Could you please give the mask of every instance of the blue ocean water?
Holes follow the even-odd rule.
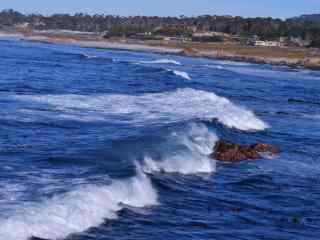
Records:
[[[202,59],[147,53],[94,49],[20,41],[13,39],[1,39],[0,47],[0,240],[25,240],[30,238],[78,240],[136,239],[202,239],[245,239],[252,240],[319,239],[320,229],[320,72],[308,70],[226,61]],[[218,138],[244,143],[266,142],[277,146],[283,151],[278,157],[232,164],[223,164],[208,158]]]

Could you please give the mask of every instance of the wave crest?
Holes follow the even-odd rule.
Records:
[[[92,54],[86,53],[83,53],[79,54],[80,57],[88,60],[102,60],[100,61],[104,60],[110,62],[116,62],[116,60],[110,57],[100,56]]]
[[[61,196],[56,196],[41,203],[25,205],[24,208],[19,210],[16,215],[0,222],[0,239],[13,240],[25,240],[33,236],[52,239],[58,239],[63,238],[72,233],[81,232],[93,226],[98,226],[103,223],[105,219],[113,219],[117,218],[117,212],[124,208],[124,206],[130,206],[139,208],[158,204],[157,197],[157,193],[147,176],[138,167],[137,176],[123,181],[118,180],[107,186],[88,185],[74,190]]]
[[[133,125],[164,124],[180,121],[186,121],[195,119],[210,120],[214,119],[230,128],[234,128],[245,131],[254,130],[264,130],[269,126],[261,120],[251,111],[243,107],[236,105],[226,98],[218,96],[214,93],[195,89],[185,88],[171,92],[151,93],[135,96],[136,95],[115,94],[81,95],[70,94],[62,95],[14,95],[10,97],[25,102],[26,109],[18,109],[6,110],[6,114],[2,114],[0,118],[19,118],[29,120],[34,118],[47,121],[51,118],[55,120],[72,120],[88,122],[99,121],[114,122],[114,117],[118,117],[118,119],[124,119],[122,122]],[[46,109],[53,109],[54,113],[47,111],[37,111],[29,108],[31,101],[33,106],[36,103],[43,107],[47,104]],[[55,114],[58,108],[60,114]],[[7,111],[12,111],[10,115]]]
[[[159,60],[147,61],[142,61],[139,63],[152,64],[168,64],[177,65],[181,66],[182,64],[179,62],[175,60],[169,59],[157,59]]]
[[[216,135],[208,130],[208,128],[203,124],[198,123],[198,124],[192,123],[185,129],[175,132],[171,132],[166,141],[158,146],[161,152],[160,157],[158,155],[157,160],[148,155],[144,158],[143,170],[148,173],[158,172],[177,173],[185,174],[204,173],[210,173],[215,171],[215,161],[209,158],[208,156],[212,151],[215,144],[218,139]]]
[[[192,80],[190,76],[187,72],[175,70],[168,70],[168,71],[173,73],[175,75],[183,78],[187,80]]]

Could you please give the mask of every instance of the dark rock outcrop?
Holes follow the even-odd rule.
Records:
[[[241,145],[233,143],[226,141],[221,140],[216,143],[216,144],[214,148],[214,152],[209,156],[212,158],[219,161],[230,162],[239,162],[245,160],[257,160],[262,158],[262,154],[264,153],[268,153],[274,155],[276,155],[280,153],[279,149],[269,144],[262,143],[258,143],[253,145]]]

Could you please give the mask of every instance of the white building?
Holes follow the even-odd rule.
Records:
[[[254,46],[258,46],[273,47],[280,47],[284,45],[280,42],[274,41],[266,41],[256,40],[258,41],[254,41],[253,44]]]

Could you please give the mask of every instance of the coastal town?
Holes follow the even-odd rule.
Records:
[[[18,34],[25,40],[53,43],[76,44],[89,47],[110,48],[177,53],[183,55],[195,57],[204,57],[280,65],[286,65],[292,67],[303,67],[315,69],[320,69],[320,20],[312,15],[312,21],[306,16],[284,20],[268,18],[247,18],[227,16],[213,16],[207,15],[195,17],[145,17],[141,16],[131,17],[124,17],[104,15],[94,15],[78,14],[72,15],[58,14],[50,16],[45,16],[33,14],[26,15],[10,10],[0,12],[0,33],[5,34]]]
[[[194,27],[188,29],[188,34],[180,34],[178,33],[173,36],[168,30],[161,27],[154,28],[154,31],[139,33],[141,32],[130,32],[120,31],[116,33],[107,31],[99,32],[89,32],[60,29],[40,30],[36,30],[33,26],[45,28],[46,24],[40,21],[33,25],[31,23],[27,22],[18,23],[7,29],[14,31],[25,33],[50,34],[79,35],[84,37],[87,36],[100,36],[106,39],[125,38],[144,41],[153,40],[182,43],[189,42],[199,42],[206,43],[210,42],[245,45],[249,46],[276,47],[309,47],[313,41],[309,40],[305,40],[301,37],[280,37],[271,39],[262,39],[259,35],[246,36],[234,35],[222,32],[210,31],[201,31]]]

